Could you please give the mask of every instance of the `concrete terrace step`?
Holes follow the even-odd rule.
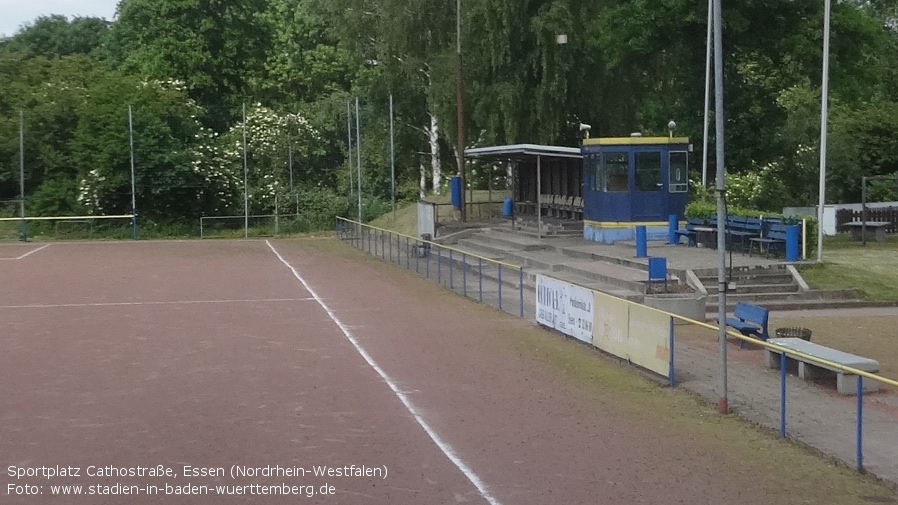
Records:
[[[561,265],[557,265],[552,262],[550,258],[546,259],[545,255],[541,255],[538,251],[532,251],[503,249],[479,242],[473,238],[460,240],[456,247],[458,249],[470,252],[482,256],[512,264],[541,269],[548,271],[556,271],[561,269]],[[499,255],[500,251],[502,255],[500,259]]]
[[[772,284],[742,284],[737,282],[736,285],[735,293],[750,293],[754,294],[765,293],[785,293],[800,292],[800,287],[794,283]],[[716,295],[718,292],[718,284],[716,279],[711,283],[703,283],[709,295]]]
[[[773,311],[793,311],[810,310],[833,309],[856,308],[878,306],[874,303],[856,299],[818,299],[816,300],[799,300],[795,301],[779,300],[772,300],[762,304],[767,309]],[[718,305],[715,303],[707,303],[707,311],[709,320],[716,318]],[[731,302],[728,298],[727,308],[727,312],[731,314],[735,308],[736,304],[735,300]],[[895,302],[887,302],[889,306],[894,306]],[[772,335],[774,329],[771,327],[769,330]]]
[[[569,272],[576,275],[636,292],[643,292],[645,288],[645,283],[648,279],[646,270],[642,269],[636,269],[624,266],[591,261],[573,261],[562,264],[561,269],[562,272]]]
[[[787,272],[785,273],[755,274],[753,275],[728,275],[727,278],[730,282],[735,282],[739,284],[759,286],[764,285],[789,284],[793,283],[793,277]],[[707,287],[717,284],[718,280],[716,274],[713,276],[698,276],[699,280]]]
[[[573,272],[561,271],[551,271],[539,269],[525,269],[525,286],[532,290],[535,285],[537,273],[550,277],[568,282],[572,284],[613,296],[633,301],[641,302],[644,296],[642,292],[638,292],[590,278],[584,277]]]
[[[727,301],[743,301],[764,306],[772,301],[783,301],[796,302],[803,301],[808,302],[815,301],[854,300],[855,294],[853,290],[840,290],[822,291],[813,290],[808,292],[785,292],[763,293],[727,293]],[[709,294],[707,300],[708,305],[716,305],[718,298],[717,294],[711,295]]]
[[[523,250],[538,250],[548,248],[545,244],[539,240],[517,234],[494,230],[490,230],[489,234],[478,233],[466,239],[482,243],[501,246],[507,248]]]
[[[641,259],[621,257],[606,255],[592,251],[589,246],[560,246],[556,248],[560,254],[568,257],[615,264],[630,268],[647,270],[647,259]]]

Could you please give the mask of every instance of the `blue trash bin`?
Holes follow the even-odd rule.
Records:
[[[502,213],[503,217],[511,217],[513,214],[513,199],[510,197],[508,197],[503,200]]]

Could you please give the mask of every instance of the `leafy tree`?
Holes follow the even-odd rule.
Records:
[[[226,112],[242,102],[249,92],[251,76],[258,74],[270,45],[270,34],[259,17],[267,5],[267,0],[122,0],[118,7],[117,18],[111,30],[109,48],[110,56],[124,68],[152,79],[176,79],[185,82],[190,97],[207,109],[206,120],[217,129],[222,129],[228,121]]]
[[[1,42],[0,47],[12,51],[21,52],[31,56],[43,56],[48,58],[78,54],[97,56],[102,47],[111,23],[101,18],[91,17],[75,17],[70,20],[64,15],[52,15],[38,17],[33,23],[27,24],[23,27],[13,36]]]

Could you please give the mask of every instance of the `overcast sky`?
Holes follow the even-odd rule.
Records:
[[[60,14],[70,17],[76,16],[89,17],[100,17],[109,20],[113,19],[118,0],[0,0],[0,36],[9,36],[14,34],[23,24],[32,22],[38,17],[43,15]]]

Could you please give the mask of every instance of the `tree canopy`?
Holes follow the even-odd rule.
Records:
[[[25,119],[26,198],[33,213],[56,214],[126,212],[130,207],[130,154],[127,108],[132,107],[139,198],[144,215],[160,221],[239,211],[242,207],[242,105],[247,104],[247,155],[253,211],[268,211],[274,197],[296,200],[296,191],[307,191],[311,201],[336,201],[350,189],[348,133],[348,104],[359,96],[364,193],[373,201],[389,197],[389,96],[394,98],[397,171],[401,197],[416,198],[418,180],[445,165],[455,172],[456,105],[455,100],[456,3],[450,1],[350,0],[121,0],[114,22],[93,18],[40,17],[0,44],[0,201],[18,198],[19,110]],[[467,146],[525,142],[578,145],[580,122],[592,124],[592,135],[665,134],[668,120],[676,120],[679,133],[700,141],[702,134],[707,3],[703,0],[606,0],[590,3],[561,0],[465,0],[462,6],[461,37]],[[815,0],[751,0],[723,6],[727,170],[765,186],[772,197],[752,203],[775,211],[780,206],[815,203],[821,84],[823,3]],[[898,14],[893,1],[835,2],[831,36],[828,198],[833,202],[858,198],[860,176],[898,174],[896,130],[898,113]],[[283,194],[291,174],[295,181],[294,195]]]

